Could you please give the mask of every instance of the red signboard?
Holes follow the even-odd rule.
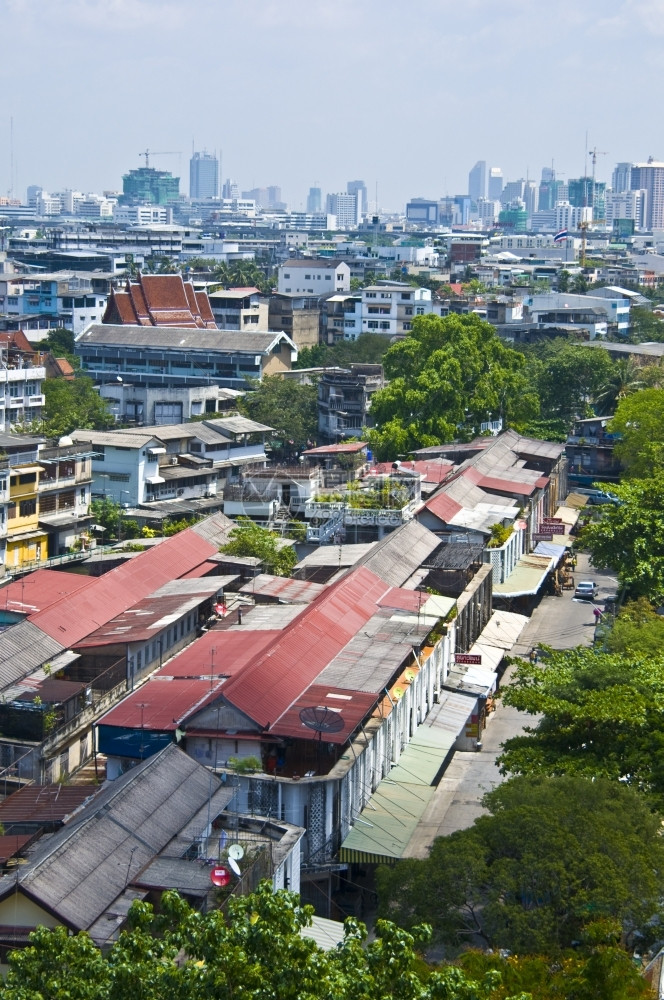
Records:
[[[566,534],[566,526],[562,524],[545,522],[539,525],[539,532],[557,535]]]
[[[542,519],[543,523],[558,523],[562,524],[564,522],[562,518],[552,517],[544,517]]]
[[[482,664],[482,658],[480,654],[463,654],[457,653],[455,656],[455,663],[478,665]]]

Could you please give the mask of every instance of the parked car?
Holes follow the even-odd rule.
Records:
[[[580,581],[576,586],[574,596],[580,599],[593,600],[597,597],[598,591],[597,584],[593,581]]]

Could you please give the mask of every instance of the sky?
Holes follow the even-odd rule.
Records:
[[[553,164],[562,179],[583,175],[585,143],[607,154],[597,156],[597,179],[609,181],[615,162],[664,158],[663,109],[660,101],[664,31],[664,0],[285,0],[0,0],[0,192],[25,198],[29,183],[53,192],[69,188],[85,192],[122,189],[122,174],[142,164],[140,150],[173,151],[180,155],[155,155],[150,164],[182,176],[181,192],[188,193],[188,163],[192,148],[221,152],[223,178],[232,177],[243,190],[277,183],[291,208],[303,208],[310,185],[341,192],[349,179],[365,179],[372,209],[376,198],[382,210],[402,211],[408,199],[467,192],[469,168],[480,158],[502,169],[506,179],[539,178],[542,166]]]

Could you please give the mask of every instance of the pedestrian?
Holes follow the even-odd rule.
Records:
[[[595,624],[598,624],[601,617],[602,617],[602,613],[598,607],[594,607],[593,609],[593,613],[595,618]]]

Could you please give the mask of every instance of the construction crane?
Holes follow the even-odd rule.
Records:
[[[590,220],[583,219],[580,225],[582,232],[581,265],[583,268],[586,264],[587,230],[592,226],[594,219],[595,189],[597,155],[608,155],[607,151],[601,151],[594,147],[590,152],[592,159],[591,206]],[[586,178],[584,178],[584,190],[587,191]],[[584,200],[587,201],[587,194]]]
[[[181,155],[181,151],[152,151],[146,148],[146,150],[139,153],[138,156],[145,156],[145,167],[148,168],[149,166],[149,157],[156,155]]]

